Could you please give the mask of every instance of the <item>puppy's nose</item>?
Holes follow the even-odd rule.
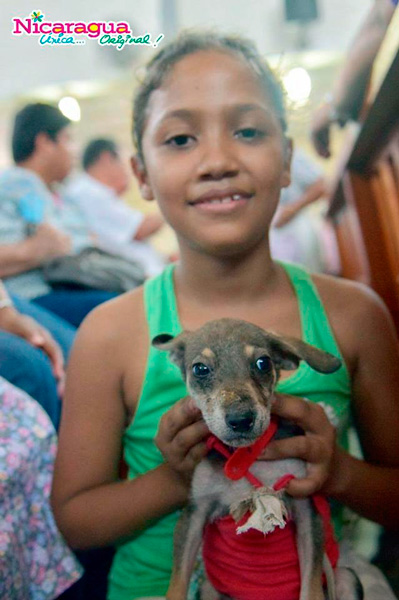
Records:
[[[252,411],[248,411],[241,414],[236,412],[227,414],[225,418],[227,424],[234,432],[241,433],[248,432],[252,430],[255,420],[255,413]]]

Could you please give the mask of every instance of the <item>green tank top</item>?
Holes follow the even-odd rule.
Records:
[[[178,511],[154,522],[144,531],[136,534],[118,547],[110,574],[108,600],[132,600],[136,598],[150,596],[165,596],[170,578],[172,561],[173,531],[179,515]],[[153,441],[156,434],[161,416],[178,400],[188,394],[177,367],[171,364],[167,354],[150,346],[145,376],[135,417],[124,433],[124,457],[129,469],[129,478],[133,478],[158,466],[163,460]],[[322,403],[331,420],[338,428],[339,442],[344,448],[348,447],[348,431],[350,411],[350,379],[344,363],[336,373],[329,375],[318,374],[302,361],[299,368],[289,377],[278,384],[277,391],[307,398],[313,402]],[[285,263],[281,263],[290,279],[297,296],[302,328],[302,340],[342,358],[318,293],[308,273],[300,267]],[[161,333],[176,335],[182,330],[177,309],[173,278],[174,267],[170,264],[161,275],[146,282],[144,288],[144,301],[150,339]],[[333,505],[333,516],[338,536],[340,531],[341,507]]]

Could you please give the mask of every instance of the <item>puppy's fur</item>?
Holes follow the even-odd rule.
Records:
[[[244,321],[222,319],[208,323],[195,332],[186,331],[174,338],[167,334],[158,335],[152,342],[155,347],[169,352],[171,361],[179,367],[190,394],[201,411],[206,423],[213,434],[230,447],[241,447],[253,444],[269,426],[275,387],[281,370],[294,370],[303,359],[315,370],[326,374],[336,371],[340,366],[340,360],[299,340],[283,338]],[[168,595],[168,600],[185,600],[195,560],[200,546],[205,523],[229,514],[231,506],[248,496],[252,488],[246,479],[231,481],[224,475],[222,462],[210,453],[196,468],[192,482],[191,501],[178,523],[175,534],[174,568]],[[301,592],[299,600],[323,600],[322,578],[323,564],[323,534],[321,522],[308,499],[297,500],[285,495],[285,501],[296,524],[298,553],[301,573]],[[279,461],[255,462],[250,471],[270,488],[284,474],[291,473],[298,477],[305,476],[306,466],[301,460],[291,459]],[[354,579],[337,568],[335,576],[330,572],[329,598],[341,600],[359,600],[361,596]],[[202,594],[204,600],[222,600],[222,596],[207,581]]]

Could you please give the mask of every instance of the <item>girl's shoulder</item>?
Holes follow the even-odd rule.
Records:
[[[314,274],[312,279],[317,289],[328,316],[329,321],[336,338],[349,367],[355,366],[362,345],[370,343],[375,336],[376,331],[382,327],[393,328],[392,318],[386,306],[382,300],[371,288],[364,284],[350,280],[326,275]]]
[[[384,303],[377,293],[365,284],[351,280],[334,276],[319,274],[313,274],[312,279],[317,288],[322,301],[329,314],[336,314],[346,320],[349,318],[356,319],[363,316],[370,311],[377,310],[387,311]],[[341,310],[345,307],[345,311]]]
[[[79,329],[76,345],[82,345],[89,348],[96,347],[98,352],[113,358],[112,362],[118,365],[118,370],[134,369],[135,365],[141,364],[140,356],[146,357],[148,350],[148,340],[149,336],[144,307],[143,290],[142,286],[132,291],[128,292],[100,305],[93,310],[84,321]]]
[[[140,335],[146,328],[146,321],[144,308],[143,291],[143,285],[133,290],[121,295],[96,307],[89,315],[80,327],[95,336],[100,336],[105,343],[114,341],[121,343],[124,338]]]
[[[149,346],[149,334],[145,316],[143,293],[143,288],[141,287],[124,294],[99,306],[90,313],[79,329],[72,355],[72,364],[78,363],[79,372],[82,377],[87,375],[87,369],[105,379],[112,389],[117,390],[123,400],[126,412],[130,419],[134,413],[140,393],[141,385],[144,376]]]

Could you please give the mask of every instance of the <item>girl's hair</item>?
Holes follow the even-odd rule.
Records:
[[[283,132],[287,130],[285,111],[284,94],[281,86],[268,64],[262,59],[255,46],[250,40],[236,36],[225,36],[210,32],[187,32],[180,35],[156,54],[154,58],[150,60],[146,67],[145,76],[139,87],[135,96],[133,110],[133,138],[139,156],[143,161],[142,140],[146,117],[146,111],[151,93],[160,87],[176,63],[186,56],[201,51],[213,50],[232,53],[243,59],[254,72],[272,103],[281,124]]]

